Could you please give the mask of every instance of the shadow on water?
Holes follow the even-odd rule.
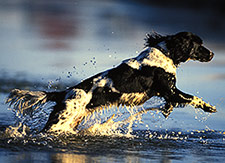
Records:
[[[224,47],[225,37],[224,4],[223,0],[214,1],[206,0],[190,1],[184,4],[180,1],[144,1],[129,0],[123,1],[82,0],[49,1],[8,0],[0,3],[0,51],[0,134],[0,159],[5,162],[33,162],[37,161],[52,162],[144,162],[154,161],[165,162],[177,161],[184,162],[223,162],[225,157],[225,129],[224,125],[225,107],[224,86],[225,66]],[[178,87],[204,98],[217,107],[218,113],[210,115],[189,107],[176,109],[168,119],[163,119],[160,114],[147,114],[142,117],[143,123],[133,127],[133,138],[125,137],[79,135],[55,137],[51,135],[40,134],[28,135],[21,137],[8,137],[4,132],[6,128],[16,122],[12,111],[8,110],[4,102],[8,92],[15,88],[37,90],[61,90],[73,85],[85,78],[101,71],[119,64],[123,60],[128,57],[135,56],[143,47],[145,34],[153,30],[163,34],[174,33],[180,31],[191,31],[201,36],[209,48],[216,53],[214,60],[208,64],[199,64],[191,62],[178,68]]]

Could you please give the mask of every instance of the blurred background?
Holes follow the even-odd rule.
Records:
[[[43,82],[45,86],[57,85],[64,84],[63,87],[73,84],[91,75],[117,65],[123,60],[128,57],[135,56],[143,47],[145,35],[150,32],[155,31],[161,34],[172,34],[182,31],[190,31],[202,37],[207,46],[213,50],[216,54],[213,64],[224,66],[225,62],[224,48],[225,50],[225,1],[221,0],[193,0],[187,1],[165,0],[71,0],[11,0],[0,0],[0,91],[6,92],[13,87],[42,87]],[[224,73],[217,76],[220,78],[225,76]]]
[[[177,0],[0,0],[0,134],[0,160],[4,162],[21,162],[44,161],[52,162],[56,160],[71,162],[98,160],[117,162],[150,162],[149,160],[161,160],[158,162],[172,162],[172,160],[186,162],[224,162],[225,122],[225,45],[225,0],[191,0],[187,1]],[[163,35],[172,34],[183,31],[190,31],[200,36],[204,41],[205,45],[216,54],[211,63],[202,63],[191,61],[180,66],[177,73],[177,87],[186,92],[195,95],[216,106],[218,112],[214,114],[208,114],[188,106],[184,108],[175,108],[173,112],[168,119],[152,116],[148,113],[142,116],[143,124],[134,129],[141,130],[148,125],[151,130],[156,131],[165,129],[172,132],[177,131],[196,131],[202,129],[216,133],[202,133],[203,139],[206,134],[206,141],[202,140],[201,134],[188,134],[191,140],[195,136],[194,142],[188,141],[165,141],[144,138],[136,140],[124,139],[118,141],[102,137],[92,140],[81,139],[60,145],[57,140],[55,144],[56,149],[52,149],[52,143],[46,145],[38,144],[43,139],[33,143],[39,145],[26,144],[30,139],[20,142],[6,140],[3,133],[6,127],[13,124],[15,120],[14,114],[7,107],[4,102],[10,90],[15,88],[37,90],[59,90],[74,85],[81,80],[100,72],[118,65],[126,58],[137,56],[144,46],[145,35],[153,31],[157,32]],[[54,150],[63,152],[54,154]],[[32,152],[39,150],[43,152]],[[70,152],[65,153],[66,149]]]

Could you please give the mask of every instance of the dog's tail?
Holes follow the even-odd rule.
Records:
[[[9,104],[9,106],[23,114],[25,112],[29,110],[31,112],[41,107],[49,101],[58,102],[56,101],[60,99],[56,98],[59,96],[59,92],[52,92],[36,91],[32,91],[15,89],[11,91],[6,101],[7,104]]]

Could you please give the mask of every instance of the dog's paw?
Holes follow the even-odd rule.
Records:
[[[164,107],[166,108],[163,108],[161,112],[165,118],[169,118],[168,117],[171,113],[173,110],[173,106],[168,104]]]
[[[217,112],[216,107],[214,106],[209,105],[211,104],[205,103],[202,108],[205,112],[208,112],[213,113]]]
[[[213,113],[218,111],[216,109],[215,106],[211,106],[210,104],[203,101],[202,99],[195,96],[194,95],[193,99],[189,104],[195,107],[196,108],[200,108],[206,112],[208,112]]]

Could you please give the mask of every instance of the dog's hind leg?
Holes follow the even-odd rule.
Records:
[[[59,117],[60,113],[62,113],[65,108],[65,103],[60,103],[56,104],[53,108],[53,110],[50,115],[46,124],[45,123],[45,127],[42,129],[42,133],[44,131],[48,131],[51,127],[53,124],[57,124],[59,121]]]
[[[72,89],[67,92],[65,99],[61,104],[56,105],[53,111],[50,116],[48,121],[44,129],[46,131],[59,133],[64,132],[62,133],[68,132],[73,133],[76,129],[80,123],[89,112],[86,108],[86,105],[90,102],[91,96],[83,90],[79,89]]]

